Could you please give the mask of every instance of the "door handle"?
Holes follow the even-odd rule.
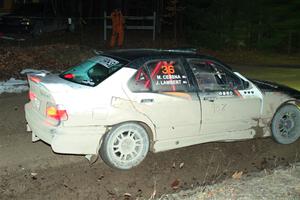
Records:
[[[141,99],[141,101],[139,102],[144,103],[153,103],[154,101],[154,99]]]
[[[203,100],[205,101],[214,102],[216,99],[216,97],[204,97]]]

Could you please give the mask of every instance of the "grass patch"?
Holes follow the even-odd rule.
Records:
[[[248,77],[249,78],[253,78],[262,80],[266,80],[275,82],[286,85],[290,87],[294,88],[300,91],[300,68],[281,68],[275,67],[277,68],[271,67],[234,67],[235,70]]]
[[[218,51],[214,52],[215,55],[222,60],[228,63],[231,63],[245,65],[265,65],[272,66],[270,65],[283,66],[287,66],[291,65],[296,66],[300,66],[300,55],[298,54],[292,54],[290,55],[278,53],[274,53],[258,51],[251,51],[243,50],[239,51],[233,50],[224,50],[222,51]]]
[[[287,65],[300,65],[300,55],[298,54],[287,55],[285,54],[273,53],[257,51],[220,51],[222,52],[217,52],[219,55],[221,59],[222,57],[224,61],[231,63],[241,64],[262,65],[278,65],[282,66]]]
[[[259,51],[235,50],[224,50],[220,51],[209,51],[203,52],[212,55],[229,64],[233,64],[234,69],[247,77],[252,78],[263,80],[267,80],[289,86],[300,91],[300,54],[293,54],[289,55],[285,54],[268,52]]]

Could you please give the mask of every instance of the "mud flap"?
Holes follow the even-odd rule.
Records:
[[[90,165],[93,165],[99,158],[99,152],[102,142],[102,137],[97,148],[97,154],[91,154],[85,155],[85,158],[89,161]]]
[[[27,132],[31,132],[32,131],[29,125],[27,123],[26,126],[26,130]]]
[[[31,135],[32,133],[32,142],[35,142],[40,140],[40,138],[39,138],[35,135],[32,130],[28,124],[26,124],[26,131],[28,132],[32,132]]]
[[[88,159],[88,160],[91,166],[93,164],[98,160],[99,156],[98,154],[88,154],[90,155],[85,155],[85,158]]]

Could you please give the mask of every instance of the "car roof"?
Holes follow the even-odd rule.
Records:
[[[101,54],[104,54],[112,56],[117,57],[128,60],[128,61],[132,61],[139,58],[146,57],[166,56],[193,56],[197,55],[196,49],[188,48],[184,48],[180,49],[126,49],[112,50],[101,52]]]
[[[187,48],[165,49],[154,49],[144,48],[141,48],[137,49],[121,49],[115,50],[101,51],[96,53],[99,55],[104,55],[121,59],[126,61],[129,62],[142,58],[148,59],[162,57],[162,56],[171,57],[180,57],[191,58],[210,59],[216,61],[222,64],[227,68],[231,70],[231,67],[230,67],[219,60],[211,56],[202,54],[197,52],[197,49],[191,48]]]

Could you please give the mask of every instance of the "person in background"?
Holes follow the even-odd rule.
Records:
[[[110,46],[112,49],[115,45],[117,39],[117,41],[118,47],[122,47],[124,40],[124,27],[125,21],[123,16],[120,10],[119,9],[115,9],[111,14],[112,22],[112,33],[111,37]]]

